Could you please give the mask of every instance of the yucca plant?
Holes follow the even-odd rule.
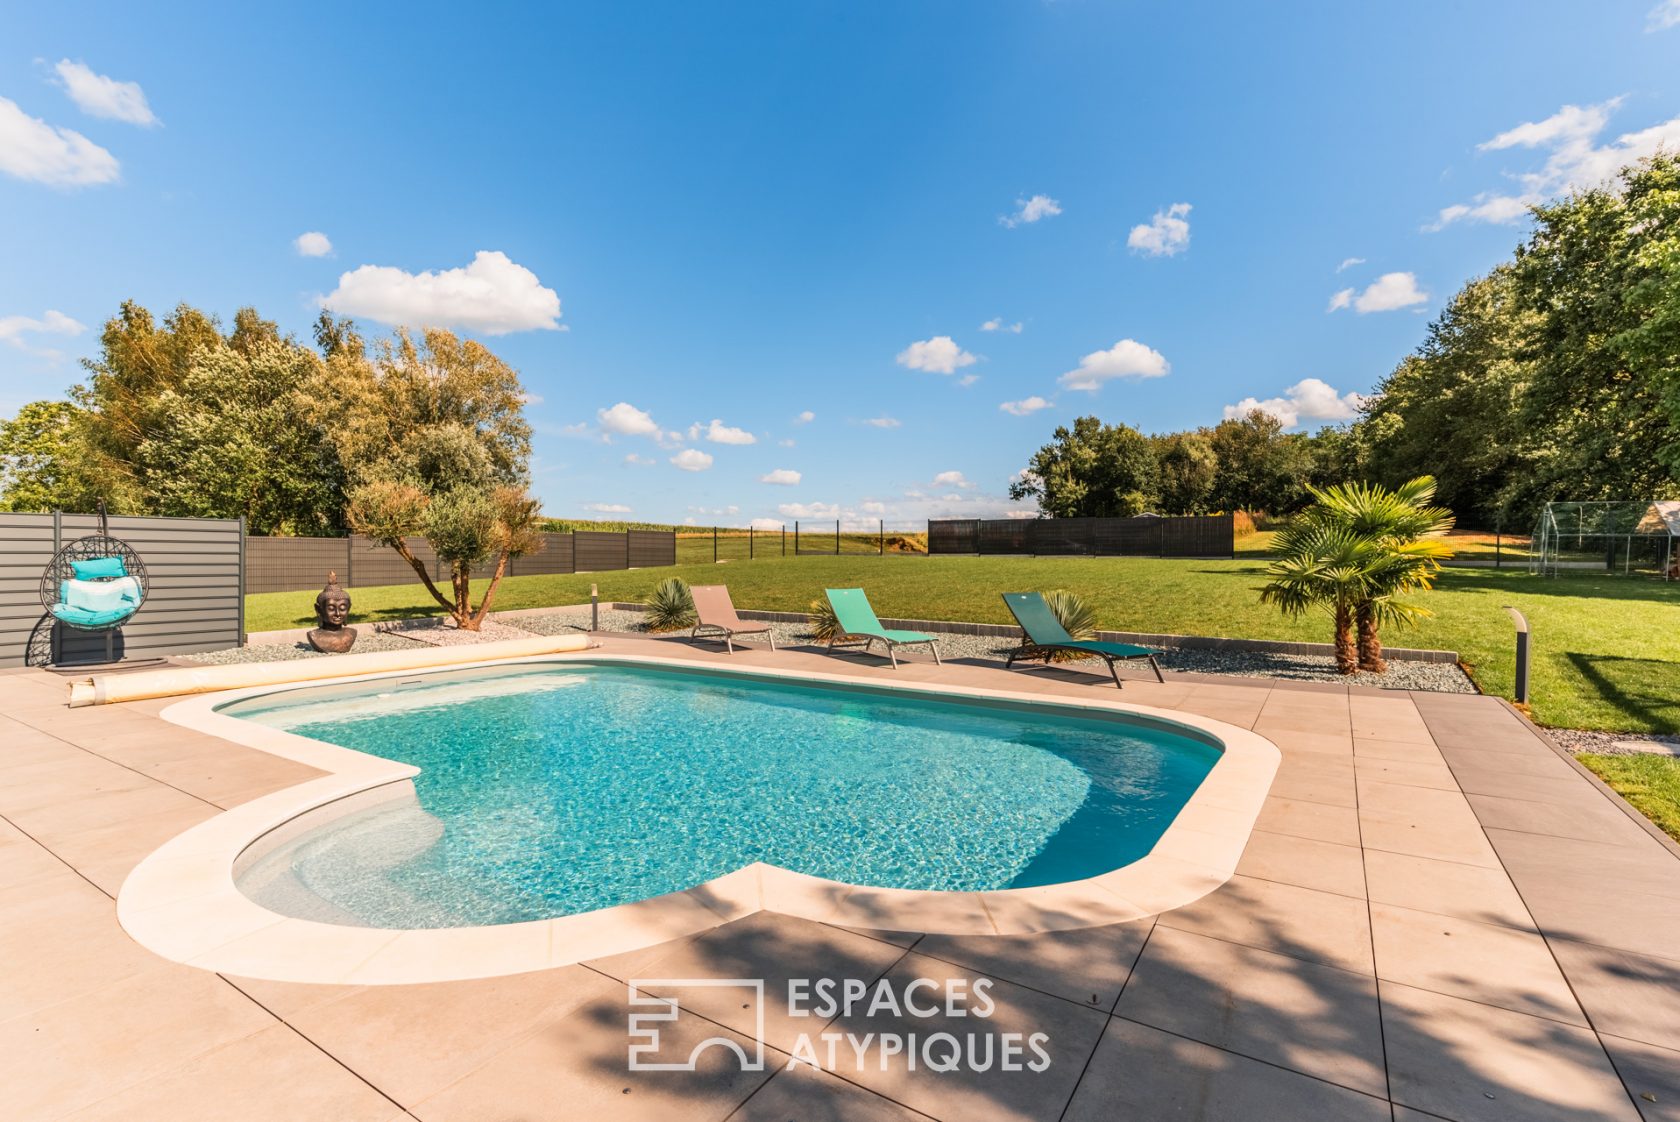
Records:
[[[812,627],[814,639],[821,643],[826,643],[843,635],[831,603],[824,597],[811,602],[809,610],[809,621]]]
[[[1063,588],[1044,592],[1043,597],[1051,613],[1072,638],[1081,640],[1094,638],[1096,630],[1096,617],[1093,608],[1078,594]],[[1092,657],[1088,654],[1064,649],[1050,652],[1047,658],[1054,662],[1068,661]]]
[[[689,586],[682,579],[673,577],[662,580],[656,585],[646,607],[646,623],[650,631],[661,632],[693,627],[697,619]]]

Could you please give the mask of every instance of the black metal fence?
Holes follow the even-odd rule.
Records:
[[[928,553],[933,554],[1025,555],[1038,556],[1079,555],[1193,558],[1233,558],[1236,534],[1232,514],[1217,515],[1172,517],[993,519],[938,520],[928,522]]]

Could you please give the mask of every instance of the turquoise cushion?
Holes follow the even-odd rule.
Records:
[[[77,579],[84,580],[91,580],[123,577],[128,575],[122,557],[108,556],[79,561],[72,561],[71,566]]]
[[[94,628],[107,626],[123,621],[132,614],[134,608],[131,604],[120,608],[97,611],[58,603],[52,609],[52,614],[58,619],[70,625],[85,628]]]

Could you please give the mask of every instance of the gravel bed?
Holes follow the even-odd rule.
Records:
[[[1396,689],[1475,694],[1475,687],[1457,664],[1391,661],[1385,674],[1338,675],[1329,656],[1191,649],[1167,649],[1159,660],[1164,669],[1222,675],[1346,683]],[[439,619],[380,626],[363,625],[353,653],[409,649],[422,645],[476,641]],[[541,613],[498,616],[479,635],[485,641],[529,635],[559,635],[589,630],[591,610],[585,606]],[[185,656],[190,661],[206,664],[229,664],[327,657],[302,644],[274,644]],[[1006,637],[951,634],[939,635],[940,655],[950,659],[987,659],[1002,662],[1018,643]],[[603,631],[646,635],[642,612],[601,607],[598,620]],[[778,645],[794,647],[816,643],[808,623],[770,623]],[[736,642],[747,647],[763,641],[746,636]],[[1596,747],[1571,750],[1616,751],[1613,747]],[[686,639],[687,630],[670,633],[672,638]],[[909,658],[922,657],[912,649]]]
[[[1680,757],[1680,737],[1673,736],[1563,729],[1546,729],[1549,736],[1560,746],[1572,753],[1586,753],[1612,755],[1656,754]]]

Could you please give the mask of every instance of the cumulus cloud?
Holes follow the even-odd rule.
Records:
[[[1419,288],[1415,275],[1409,272],[1391,272],[1381,276],[1357,294],[1353,288],[1340,290],[1332,296],[1326,311],[1333,312],[1352,306],[1358,314],[1396,310],[1427,302],[1429,294]]]
[[[1165,376],[1170,370],[1170,364],[1158,351],[1127,337],[1107,350],[1094,352],[1083,357],[1077,369],[1064,373],[1059,380],[1061,385],[1069,389],[1096,392],[1104,382],[1119,378],[1133,378],[1144,379]]]
[[[642,456],[641,454],[632,452],[626,455],[623,462],[630,465],[647,466],[652,465],[657,462],[651,457]]]
[[[646,436],[659,439],[662,435],[658,425],[649,414],[622,400],[608,409],[597,410],[598,421],[603,432],[625,435]]]
[[[1363,401],[1362,395],[1352,392],[1339,395],[1333,387],[1318,378],[1306,378],[1287,388],[1283,396],[1262,400],[1252,397],[1224,407],[1224,417],[1228,419],[1241,418],[1256,410],[1275,416],[1285,427],[1293,428],[1306,421],[1345,421],[1355,418]]]
[[[1649,33],[1680,26],[1680,0],[1662,0],[1648,12],[1646,29]]]
[[[784,523],[777,519],[766,517],[757,517],[748,522],[751,529],[763,531],[779,531],[785,529]]]
[[[914,342],[896,356],[897,363],[910,369],[949,375],[958,369],[972,365],[978,361],[977,357],[958,346],[950,336],[937,336],[927,340]]]
[[[15,315],[0,317],[0,340],[17,347],[27,349],[26,335],[76,336],[87,330],[83,324],[56,310],[47,310],[38,318],[20,315]]]
[[[760,483],[789,486],[800,484],[803,475],[798,471],[790,469],[777,468],[760,477]]]
[[[1041,396],[1033,395],[1021,400],[1005,402],[1000,404],[1000,410],[1015,416],[1028,416],[1039,411],[1050,407],[1052,403]]]
[[[1484,191],[1466,202],[1445,206],[1425,229],[1435,232],[1461,220],[1505,224],[1523,217],[1530,208],[1556,196],[1599,186],[1611,180],[1621,169],[1663,149],[1680,147],[1680,115],[1642,130],[1621,134],[1607,144],[1597,142],[1623,98],[1618,97],[1594,106],[1565,105],[1550,117],[1520,124],[1479,145],[1480,151],[1541,150],[1547,152],[1541,167],[1514,175],[1517,191]]]
[[[863,423],[866,425],[883,429],[893,429],[901,426],[901,422],[898,420],[889,416],[882,416],[867,419]]]
[[[785,438],[778,441],[778,446],[786,448],[791,448],[796,446],[796,441],[791,438]]]
[[[1366,263],[1366,259],[1359,257],[1349,257],[1344,259],[1334,270],[1338,274],[1354,266]]]
[[[523,330],[560,330],[561,300],[554,290],[542,286],[536,275],[498,251],[479,251],[469,266],[436,272],[409,273],[396,267],[365,265],[342,275],[336,290],[318,300],[321,306],[341,313],[395,325],[455,327],[494,336]]]
[[[809,410],[805,410],[798,414],[793,420],[794,425],[803,425],[812,422],[815,418],[815,413]]]
[[[633,512],[631,507],[622,504],[595,502],[582,504],[582,509],[596,513],[611,514],[628,514]]]
[[[1005,324],[1001,317],[995,317],[986,321],[980,326],[980,330],[986,332],[1005,332],[1019,334],[1023,331],[1024,325],[1021,321],[1010,324]]]
[[[833,519],[840,516],[842,510],[838,505],[820,502],[811,503],[784,503],[777,507],[778,512],[787,518],[800,519]]]
[[[1008,228],[1014,228],[1022,224],[1031,224],[1062,213],[1062,208],[1058,201],[1046,195],[1037,194],[1027,198],[1017,198],[1016,203],[1017,209],[1011,214],[999,217],[999,223]]]
[[[98,74],[82,63],[65,59],[56,64],[55,70],[61,84],[72,101],[84,112],[91,116],[149,127],[161,124],[149,106],[141,86],[134,82],[123,82]]]
[[[1149,223],[1134,226],[1129,233],[1127,242],[1129,249],[1151,256],[1171,256],[1188,248],[1191,232],[1187,217],[1192,208],[1190,203],[1179,202],[1156,212]]]
[[[970,373],[962,376],[957,380],[956,385],[963,388],[967,388],[977,383],[980,379],[980,375],[974,373]]]
[[[295,250],[299,255],[307,257],[323,257],[331,253],[333,248],[330,239],[321,231],[308,231],[298,236],[293,242]]]
[[[75,131],[56,127],[28,115],[11,100],[0,97],[0,171],[19,179],[60,187],[87,186],[115,182],[120,176],[120,163],[110,152]]]
[[[971,489],[975,487],[974,483],[966,479],[961,471],[952,470],[938,473],[934,477],[931,484],[935,487],[955,487],[963,489]]]
[[[716,444],[737,445],[750,445],[756,443],[756,437],[751,433],[743,429],[726,425],[719,419],[713,419],[708,425],[697,422],[690,426],[688,436],[691,441],[703,439]]]
[[[711,455],[697,449],[685,449],[670,458],[670,462],[681,470],[691,472],[698,472],[707,470],[712,466],[714,461]]]

